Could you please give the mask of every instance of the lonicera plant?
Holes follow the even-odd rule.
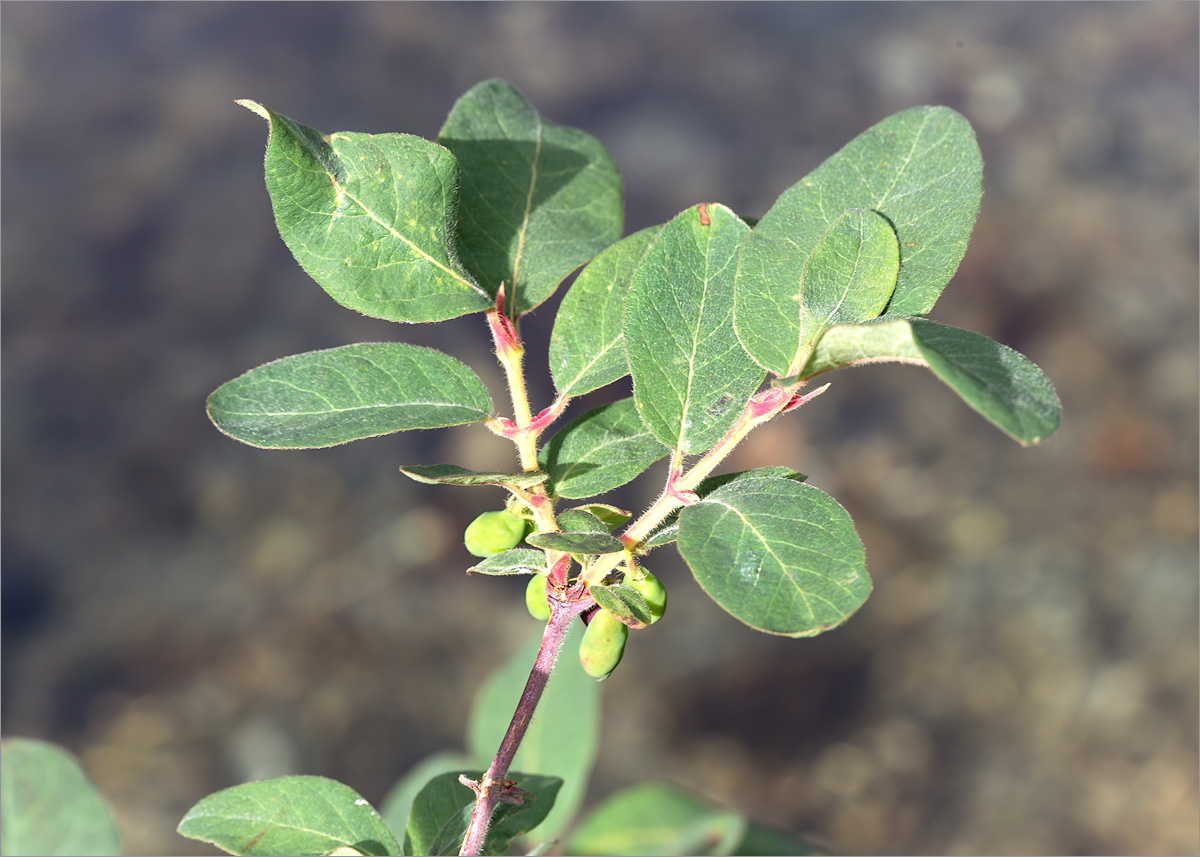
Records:
[[[526,603],[545,629],[509,726],[486,771],[435,776],[414,802],[404,830],[393,832],[355,792],[334,782],[316,802],[302,803],[288,789],[310,788],[316,778],[284,778],[267,800],[261,783],[227,789],[200,802],[180,824],[180,832],[237,853],[498,854],[544,818],[562,781],[509,770],[571,626],[584,623],[578,659],[586,675],[602,681],[617,667],[628,639],[665,615],[666,589],[648,567],[656,551],[673,543],[703,590],[734,618],[766,633],[806,638],[839,626],[862,606],[871,589],[862,545],[849,514],[835,501],[785,464],[736,473],[716,472],[727,455],[758,426],[800,409],[828,388],[822,376],[841,367],[889,360],[925,366],[987,420],[1021,444],[1036,444],[1057,429],[1060,407],[1052,384],[1029,359],[980,335],[925,319],[964,255],[980,202],[982,162],[973,132],[964,117],[945,107],[915,107],[880,121],[786,191],[757,223],[714,201],[692,205],[668,222],[622,238],[622,189],[616,165],[595,137],[543,119],[513,85],[492,79],[458,99],[435,142],[406,134],[319,133],[252,101],[240,102],[269,123],[265,178],[280,233],[302,267],[341,305],[379,319],[424,324],[476,313],[490,336],[508,387],[511,415],[501,417],[476,373],[447,353],[398,342],[356,344],[282,358],[225,383],[208,399],[208,414],[221,431],[254,447],[297,449],[324,447],[395,432],[476,423],[514,443],[515,472],[474,472],[453,464],[405,464],[399,471],[423,484],[500,486],[508,492],[507,506],[481,515],[464,534],[477,575],[529,575]],[[554,319],[547,362],[557,396],[550,403],[530,403],[520,324],[581,266]],[[604,502],[602,496],[654,467],[663,485],[657,500],[636,514]],[[633,394],[556,425],[570,401],[629,375]]]

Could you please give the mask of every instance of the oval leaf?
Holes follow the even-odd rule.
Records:
[[[872,324],[834,326],[824,334],[802,374],[805,378],[841,366],[872,362],[895,361],[925,365],[985,419],[1023,445],[1035,445],[1056,431],[1061,418],[1061,404],[1052,383],[1040,368],[1016,351],[979,334],[924,319],[912,318],[883,321]]]
[[[549,347],[549,362],[556,389],[566,396],[578,396],[609,384],[629,373],[629,367],[623,337],[623,321],[630,280],[661,226],[641,230],[623,239],[602,252],[584,268],[565,295],[556,316]]]
[[[651,434],[638,415],[633,398],[627,398],[588,411],[565,425],[548,441],[539,454],[539,463],[550,475],[555,494],[572,500],[598,495],[628,483],[652,464],[668,454],[668,450]]]
[[[808,477],[784,465],[773,465],[755,469],[711,476],[701,481],[693,491],[701,500],[719,488],[736,481],[772,476],[804,482]],[[642,543],[641,547],[647,550],[675,542],[678,537],[678,515],[681,510],[677,509],[665,518],[662,524]]]
[[[258,367],[221,386],[208,399],[208,415],[221,431],[252,446],[268,448],[308,448],[325,447],[404,430],[444,427],[487,419],[493,409],[488,393],[474,372],[457,360],[434,349],[399,343],[366,343],[290,356]]]
[[[719,204],[705,204],[685,211],[663,227],[631,280],[624,331],[638,413],[650,432],[662,443],[687,453],[705,451],[715,444],[735,422],[766,374],[740,346],[732,325],[734,265],[739,244],[750,228],[729,209]]]
[[[437,138],[457,158],[461,173],[458,233],[459,258],[493,296],[502,282],[507,284],[507,294],[515,297],[515,314],[526,313],[548,298],[567,275],[620,237],[623,217],[621,181],[613,158],[597,139],[581,130],[561,126],[542,118],[519,91],[505,80],[491,80],[478,84],[458,99]]]
[[[367,855],[400,854],[400,845],[379,814],[354,790],[334,780],[316,776],[291,776],[238,785],[209,795],[190,809],[178,826],[178,832],[186,837],[210,843],[232,854],[243,855],[281,855],[324,854],[341,847],[348,847]]]
[[[587,512],[594,516],[602,522],[606,529],[610,531],[630,520],[632,516],[631,512],[608,504],[594,503],[579,507],[578,510]]]
[[[804,266],[800,287],[801,315],[801,346],[809,346],[830,324],[863,322],[876,317],[883,311],[893,293],[899,268],[899,249],[895,235],[887,221],[874,211],[849,210],[835,221],[822,237]]]
[[[599,606],[631,628],[638,629],[648,626],[653,618],[648,604],[643,596],[631,587],[623,584],[593,585],[588,589]]]
[[[532,574],[542,572],[546,565],[546,558],[544,552],[523,548],[511,548],[486,558],[474,566],[468,569],[468,573],[476,573],[488,575],[501,575]]]
[[[557,516],[556,521],[560,528],[567,532],[590,533],[607,533],[611,530],[599,517],[586,509],[578,508],[565,510]]]
[[[342,132],[324,136],[251,100],[237,102],[266,119],[270,127],[265,162],[266,183],[281,236],[299,263],[338,303],[372,317],[401,322],[433,322],[488,309],[493,301],[457,261],[453,239],[457,198],[457,168],[453,154],[435,143],[408,134],[369,134]]]
[[[747,309],[755,306],[756,300],[748,294],[735,307],[735,327],[744,346],[758,349],[753,355],[760,365],[782,377],[794,375],[816,339],[832,324],[861,322],[877,317],[884,309],[893,292],[899,267],[899,250],[895,236],[886,220],[875,212],[854,209],[845,212],[826,230],[807,260],[791,295],[793,310],[787,321],[774,313],[747,319]],[[753,285],[746,282],[742,287],[745,292]]]
[[[543,482],[549,478],[546,473],[535,471],[517,474],[473,471],[453,464],[400,466],[400,472],[416,481],[427,484],[466,485],[477,485],[484,484],[527,489]]]
[[[536,547],[568,553],[586,555],[596,555],[620,552],[624,550],[623,544],[617,539],[607,533],[549,532],[533,533],[526,537],[526,542]]]
[[[718,810],[670,785],[655,783],[645,783],[616,793],[596,807],[580,824],[569,841],[567,853],[578,855],[730,855],[746,832],[746,820],[736,812]]]
[[[4,855],[117,855],[121,853],[117,832],[107,805],[74,756],[56,745],[32,739],[10,738],[0,742],[0,838]]]
[[[761,631],[795,637],[813,636],[842,623],[864,603],[871,590],[863,549],[849,514],[829,496],[809,485],[779,477],[740,480],[719,489],[705,499],[680,511],[678,549],[704,591],[737,619]]]
[[[848,209],[869,209],[886,217],[899,241],[900,269],[893,294],[885,311],[890,315],[923,315],[930,310],[962,259],[978,210],[981,193],[982,159],[971,126],[961,115],[946,107],[916,107],[889,117],[861,134],[809,175],[783,193],[746,240],[739,259],[737,277],[738,332],[746,349],[774,371],[789,364],[792,341],[773,342],[775,328],[794,325],[795,291],[805,263],[830,225]]]

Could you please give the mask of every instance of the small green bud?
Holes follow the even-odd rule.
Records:
[[[529,581],[525,595],[526,607],[533,618],[542,621],[549,620],[551,613],[546,592],[547,578],[542,574],[534,574]]]
[[[633,574],[626,574],[624,582],[640,594],[645,600],[650,608],[651,616],[650,625],[656,622],[664,615],[667,602],[667,591],[659,579],[645,568],[638,569],[644,576],[640,579],[634,578]]]
[[[622,658],[629,631],[628,627],[602,608],[598,608],[592,616],[581,640],[579,654],[581,665],[587,674],[599,681],[606,679],[619,663]]]
[[[489,511],[481,514],[467,526],[464,535],[464,543],[470,553],[479,557],[488,557],[514,547],[524,538],[526,530],[526,522],[524,518],[512,514],[507,511]]]

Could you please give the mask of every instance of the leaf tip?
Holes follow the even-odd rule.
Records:
[[[248,99],[238,99],[235,103],[247,109],[261,117],[269,123],[271,120],[270,111],[263,105],[255,101]]]

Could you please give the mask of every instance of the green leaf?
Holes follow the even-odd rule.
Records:
[[[445,427],[478,421],[490,416],[492,407],[487,391],[474,372],[459,361],[434,349],[399,343],[366,343],[295,355],[267,363],[220,386],[208,399],[208,414],[218,429],[236,439],[259,448],[317,448],[404,430]]]
[[[406,844],[413,855],[454,855],[458,853],[467,829],[475,798],[473,792],[458,780],[460,772],[478,781],[484,771],[443,772],[431,778],[414,798],[406,829]],[[559,778],[516,773],[510,773],[509,778],[517,781],[518,787],[530,793],[520,805],[500,803],[493,814],[482,854],[493,855],[504,854],[513,838],[525,834],[544,820],[553,807],[562,782]]]
[[[543,118],[510,82],[492,79],[478,84],[458,99],[439,134],[438,141],[456,156],[461,172],[458,236],[459,258],[493,296],[504,281],[507,295],[515,294],[516,313],[526,313],[547,299],[567,275],[619,238],[623,223],[621,179],[611,155],[596,138],[578,129],[560,126]]]
[[[630,520],[632,516],[628,510],[623,510],[609,504],[593,503],[578,507],[575,509],[588,512],[600,520],[609,532]]]
[[[794,375],[815,341],[832,324],[866,321],[880,315],[892,295],[900,265],[900,250],[891,226],[876,212],[852,208],[832,223],[808,258],[793,293],[795,311],[789,325],[775,315],[747,319],[736,312],[737,305],[754,307],[754,301],[748,298],[735,305],[734,322],[741,340],[761,366],[780,376]],[[745,327],[753,328],[748,336],[742,333]]]
[[[630,280],[662,226],[654,226],[643,229],[621,240],[602,252],[583,269],[563,298],[556,316],[549,346],[549,362],[556,389],[564,395],[578,396],[609,384],[630,373],[623,337],[623,323]]]
[[[599,687],[583,670],[576,657],[559,657],[513,764],[516,769],[561,778],[564,782],[550,816],[528,836],[533,841],[555,838],[573,819],[582,802],[598,747],[600,710]],[[469,717],[467,741],[471,753],[482,767],[489,764],[501,742],[534,663],[542,635],[540,630],[531,634],[487,680],[479,691]],[[526,787],[521,779],[511,775],[519,787]],[[576,622],[567,633],[574,637]],[[563,651],[571,651],[569,638]]]
[[[402,831],[406,829],[414,798],[431,779],[440,774],[468,770],[473,766],[464,753],[457,751],[440,751],[421,760],[391,787],[381,805],[380,813],[392,831]]]
[[[32,739],[10,738],[0,741],[0,855],[120,855],[120,842],[108,807],[73,755],[56,745]]]
[[[539,465],[549,473],[555,494],[570,499],[584,498],[604,493],[629,482],[651,465],[668,454],[668,450],[650,433],[639,416],[633,399],[627,398],[587,411],[564,426],[548,441],[539,454]]]
[[[315,776],[291,776],[238,785],[209,795],[190,809],[178,826],[180,835],[209,843],[235,855],[320,855],[341,847],[349,847],[367,855],[394,855],[400,853],[400,845],[380,815],[353,789],[332,779]]]
[[[624,329],[637,409],[643,422],[660,442],[688,453],[705,451],[714,445],[735,422],[766,374],[740,346],[732,325],[734,268],[738,246],[750,229],[730,209],[718,204],[706,204],[683,212],[662,228],[634,275],[630,287]]]
[[[568,842],[567,853],[581,855],[726,855],[731,853],[746,832],[747,822],[739,813],[715,809],[695,797],[669,785],[650,782],[620,791],[596,807],[580,824]]]
[[[701,481],[694,491],[701,500],[724,485],[745,479],[769,476],[792,479],[803,483],[808,477],[786,466],[774,465],[745,471],[711,476]],[[680,510],[677,509],[669,515],[657,529],[643,542],[642,547],[647,550],[675,542],[678,536],[678,515]]]
[[[899,242],[900,272],[886,312],[890,315],[923,315],[930,310],[962,259],[978,210],[981,193],[982,160],[973,131],[964,117],[946,107],[916,107],[889,117],[858,136],[809,175],[783,193],[750,234],[742,248],[737,271],[737,327],[744,346],[774,372],[790,363],[794,338],[773,343],[774,331],[794,327],[796,287],[808,258],[829,227],[848,209],[874,210],[888,220]]]
[[[513,548],[490,556],[468,569],[468,573],[476,573],[490,575],[536,574],[542,572],[546,566],[546,558],[544,552],[523,548]]]
[[[1060,424],[1061,405],[1052,383],[1036,365],[1014,350],[979,334],[919,318],[886,320],[870,324],[836,326],[828,329],[802,373],[805,378],[842,366],[892,360],[926,366],[970,406],[998,428],[1023,445],[1036,444],[1050,436]]]
[[[628,585],[620,584],[594,585],[588,588],[598,605],[625,624],[634,629],[644,628],[650,624],[653,617],[649,605],[643,596]]]
[[[595,555],[620,552],[624,550],[623,544],[617,539],[607,533],[551,532],[532,533],[526,537],[526,542],[540,548],[584,555]]]
[[[811,486],[787,478],[767,477],[734,481],[680,512],[678,549],[704,591],[735,618],[761,631],[795,637],[813,636],[842,623],[864,603],[871,590],[862,544],[846,511],[829,496]]]
[[[751,820],[741,841],[731,854],[748,857],[808,857],[808,855],[827,855],[831,853],[827,849],[788,832],[776,829]]]
[[[281,236],[299,263],[338,303],[372,317],[401,322],[433,322],[488,309],[493,301],[457,261],[454,242],[458,174],[454,155],[435,143],[410,135],[341,132],[325,136],[251,100],[237,102],[266,119],[270,127],[264,167],[266,183]]]
[[[807,346],[832,324],[862,322],[877,317],[884,309],[894,290],[899,269],[899,249],[895,235],[885,218],[875,212],[858,209],[847,211],[833,223],[822,237],[804,266],[800,287],[801,317],[801,346]]]
[[[565,510],[557,516],[556,522],[563,531],[581,533],[607,533],[611,530],[598,516],[585,509],[578,508]]]
[[[536,471],[517,474],[472,471],[453,464],[400,466],[400,472],[418,482],[429,484],[464,485],[493,485],[528,489],[549,479],[548,474]]]

